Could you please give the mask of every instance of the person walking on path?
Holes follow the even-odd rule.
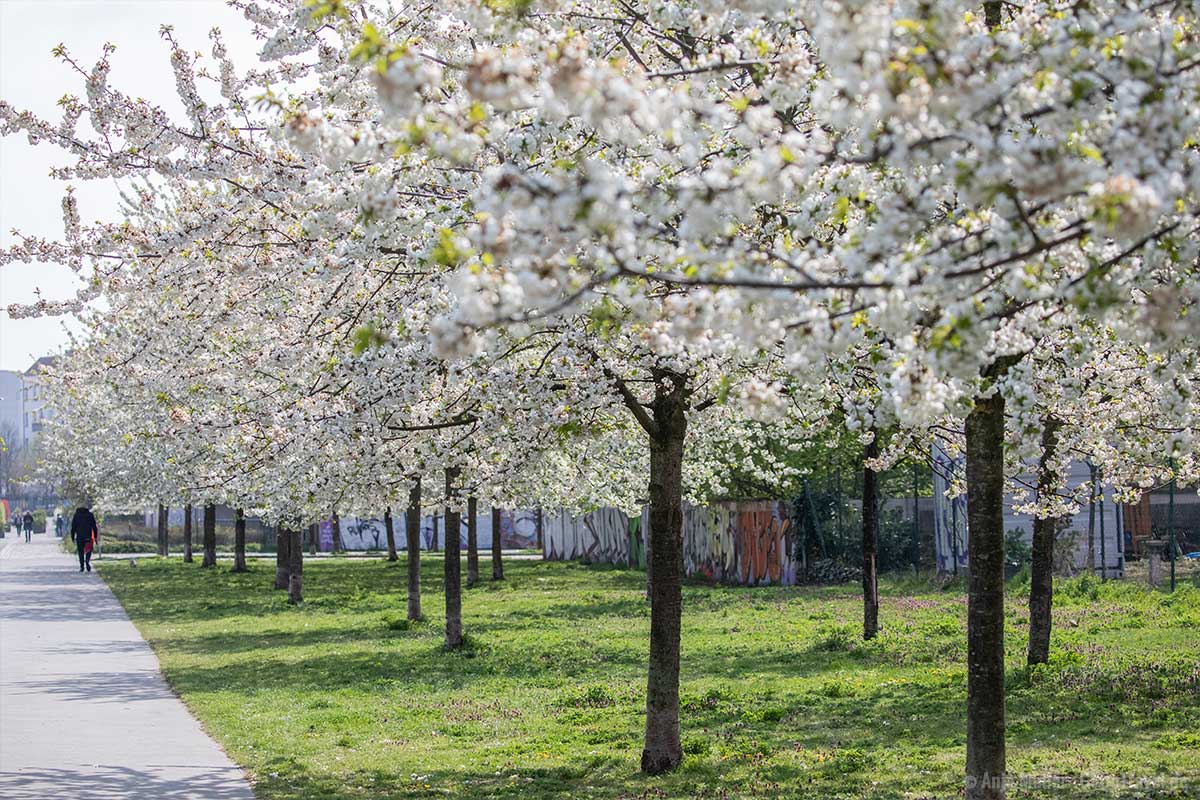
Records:
[[[90,562],[92,551],[99,538],[98,528],[94,515],[86,506],[80,506],[74,513],[71,525],[71,538],[77,545],[80,568],[80,572],[92,570]]]
[[[164,680],[157,660],[104,581],[74,576],[75,556],[62,552],[62,540],[40,535],[30,545],[10,546],[0,554],[0,799],[20,800],[256,800],[246,776],[212,740]],[[74,508],[63,515],[69,524]]]
[[[30,543],[34,524],[34,519],[32,513],[26,511],[23,517],[23,523],[26,543]]]

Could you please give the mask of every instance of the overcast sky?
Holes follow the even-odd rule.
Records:
[[[82,78],[51,56],[51,48],[62,42],[79,62],[90,69],[106,40],[118,46],[111,59],[110,85],[164,106],[175,118],[182,118],[182,107],[176,97],[167,44],[158,36],[161,24],[173,25],[177,40],[189,50],[211,51],[207,33],[214,26],[221,28],[233,62],[243,68],[255,60],[257,49],[244,18],[218,0],[0,0],[0,97],[18,109],[27,109],[56,122],[61,118],[55,102],[66,93],[84,97]],[[64,185],[47,177],[50,167],[65,161],[52,145],[30,146],[24,136],[0,137],[0,242],[6,247],[13,243],[12,229],[47,238],[61,238],[61,201]],[[0,308],[0,369],[25,370],[36,357],[61,350],[68,342],[69,319],[53,318],[13,320]],[[70,298],[78,281],[65,266],[12,264],[0,268],[0,307],[36,299],[36,290],[49,299]],[[113,220],[117,213],[116,189],[111,182],[90,182],[75,186],[82,221]],[[84,115],[79,129],[90,131]]]

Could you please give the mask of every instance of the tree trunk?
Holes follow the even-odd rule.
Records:
[[[387,561],[394,562],[398,560],[393,519],[391,507],[386,507],[384,519],[386,532],[387,548],[388,554]]]
[[[301,532],[298,528],[287,532],[288,540],[288,552],[289,556],[288,565],[289,574],[288,587],[288,603],[293,605],[301,603],[303,599],[302,594],[303,550],[301,538]]]
[[[477,517],[477,497],[469,496],[467,504],[467,587],[473,587],[479,582],[479,569]]]
[[[157,517],[157,552],[160,557],[166,557],[168,552],[167,543],[167,531],[168,507],[159,502]]]
[[[445,491],[446,495],[444,565],[444,585],[446,614],[445,633],[445,645],[447,649],[456,649],[462,646],[463,639],[461,612],[461,574],[459,533],[460,523],[460,513],[456,507],[457,499],[455,484],[459,474],[459,468],[446,468],[445,473]]]
[[[431,549],[432,552],[437,552],[439,549],[439,515],[435,512],[432,518],[432,526]]]
[[[336,554],[343,552],[343,545],[342,541],[339,515],[335,510],[332,514],[332,552]]]
[[[543,510],[539,507],[536,511],[535,523],[536,539],[536,548],[544,554],[543,536],[544,522]]]
[[[193,563],[193,510],[191,505],[187,504],[184,509],[183,546],[184,550],[183,555],[183,559],[185,563]]]
[[[421,510],[421,485],[418,477],[410,490],[409,506],[406,515],[407,589],[407,619],[415,621],[422,619],[421,601],[420,542]]]
[[[1002,22],[1002,13],[1003,3],[998,0],[991,0],[984,2],[985,18],[986,25],[990,28],[996,28],[1000,26]]]
[[[651,545],[649,559],[653,576],[650,586],[651,608],[645,739],[640,768],[647,774],[659,774],[675,769],[682,761],[679,715],[679,679],[682,600],[681,583],[683,569],[682,550],[682,469],[686,423],[686,392],[681,381],[668,391],[659,380],[653,407],[654,430],[650,431],[650,468],[649,485]]]
[[[274,589],[289,589],[289,565],[290,561],[289,548],[290,540],[286,531],[282,526],[276,526],[276,574]]]
[[[212,504],[205,504],[203,518],[203,552],[202,567],[212,567],[216,565],[216,534],[215,530],[216,520],[216,507]]]
[[[315,522],[309,526],[309,532],[308,551],[310,555],[315,556],[318,551],[320,531],[320,524]]]
[[[1055,537],[1056,519],[1035,517],[1033,525],[1031,568],[1029,641],[1027,659],[1029,665],[1047,663],[1052,620],[1053,576],[1053,556]],[[1057,433],[1061,423],[1053,417],[1047,417],[1044,423],[1041,440],[1043,451],[1039,467],[1037,494],[1039,501],[1053,491],[1058,482],[1052,464],[1057,446]]]
[[[1096,499],[1096,467],[1089,465],[1089,512],[1087,536],[1087,566],[1089,574],[1094,574],[1096,570],[1095,547]]]
[[[874,637],[878,630],[878,612],[879,604],[877,571],[878,507],[877,473],[864,463],[863,474],[862,507],[862,526],[863,572],[862,577],[864,610],[863,633],[864,641]],[[864,461],[875,458],[879,455],[878,434],[864,449]]]
[[[966,800],[1000,800],[1004,799],[1005,753],[1004,640],[1004,548],[1003,513],[1004,399],[997,391],[992,397],[978,401],[966,420],[966,458],[969,544],[967,750],[966,773]]]
[[[495,581],[503,580],[502,546],[501,535],[501,513],[500,509],[493,507],[491,511],[492,529],[492,545],[491,549],[492,569],[492,580]]]
[[[232,569],[233,572],[244,572],[248,571],[246,561],[246,526],[243,508],[236,508],[235,528],[234,565]]]

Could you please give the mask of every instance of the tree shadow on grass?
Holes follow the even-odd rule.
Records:
[[[395,769],[356,769],[317,774],[289,758],[270,762],[264,767],[276,776],[262,779],[256,788],[262,800],[345,800],[366,796],[416,800],[450,797],[460,800],[597,800],[716,798],[736,800],[783,797],[799,800],[829,800],[833,798],[870,798],[874,800],[946,800],[962,796],[962,778],[942,768],[930,779],[928,764],[920,769],[924,790],[914,788],[915,774],[877,769],[876,752],[837,751],[827,760],[818,762],[802,759],[754,761],[743,757],[727,758],[713,754],[686,756],[683,765],[675,773],[654,777],[641,775],[629,753],[588,755],[565,765],[537,766],[512,761],[490,770],[466,763],[457,770],[427,769],[397,763]],[[1131,797],[1168,800],[1196,797],[1200,777],[1047,775],[1011,775],[1012,796],[1030,800],[1124,800]],[[739,781],[729,781],[730,769],[738,771]]]

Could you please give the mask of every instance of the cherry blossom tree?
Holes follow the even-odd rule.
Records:
[[[1195,8],[1152,0],[1023,4],[892,3],[484,3],[450,0],[436,9],[348,2],[238,3],[265,40],[262,69],[238,74],[214,34],[211,72],[165,32],[187,121],[107,86],[108,54],[85,77],[87,101],[66,98],[58,125],[0,104],[0,130],[59,145],[75,159],[58,177],[140,180],[129,225],[83,227],[68,195],[65,242],[22,240],[0,260],[56,260],[97,275],[74,301],[10,308],[12,314],[73,311],[103,291],[131,302],[110,325],[109,347],[142,348],[117,374],[135,376],[132,402],[110,385],[110,431],[149,431],[155,415],[190,443],[168,453],[163,436],[145,436],[155,466],[186,452],[186,467],[149,495],[156,501],[229,499],[279,519],[311,519],[331,508],[384,507],[418,475],[453,470],[473,486],[514,486],[528,459],[504,442],[516,432],[540,453],[573,426],[623,419],[581,447],[621,447],[642,438],[651,508],[651,653],[644,771],[661,772],[678,766],[679,531],[689,443],[717,408],[784,417],[795,387],[828,361],[862,348],[871,353],[872,389],[845,413],[859,429],[920,431],[959,420],[965,433],[972,560],[969,609],[967,796],[1004,796],[1003,507],[1007,418],[1026,414],[1036,352],[1083,320],[1144,351],[1147,328],[1184,347],[1196,291],[1196,67],[1200,65]],[[1151,370],[1172,428],[1190,430],[1185,358]],[[1103,444],[1096,425],[1095,448],[1126,464],[1127,447]],[[163,376],[162,364],[195,364],[179,380]],[[1021,416],[1017,452],[1036,446]],[[427,482],[451,502],[458,483]],[[1185,459],[1191,442],[1180,432],[1172,454]],[[128,484],[145,498],[153,480]],[[77,130],[86,113],[95,135]]]

